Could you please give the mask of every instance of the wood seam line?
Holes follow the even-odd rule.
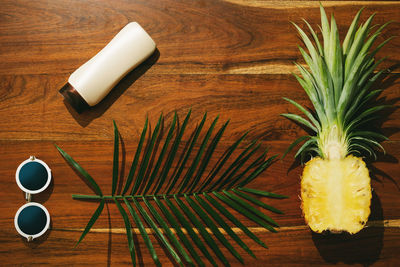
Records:
[[[366,227],[391,228],[400,228],[400,219],[393,220],[387,220],[371,221],[367,222]],[[113,229],[105,228],[98,228],[94,229],[91,229],[90,232],[95,233],[108,233],[121,234],[125,234],[126,232],[125,228],[111,228]],[[295,226],[287,226],[278,228],[280,232],[289,231],[304,230],[308,229],[308,225],[299,225]],[[248,229],[254,233],[266,233],[270,231],[262,227],[248,227]],[[52,230],[59,231],[65,231],[74,232],[76,231],[80,232],[84,230],[83,228],[76,228],[66,229],[56,228],[52,228]],[[231,230],[239,234],[243,232],[238,227],[232,227]],[[152,234],[155,232],[150,228],[144,228],[148,234]],[[136,234],[140,234],[139,228],[132,228],[132,231]],[[227,234],[223,228],[218,228],[223,234]],[[174,233],[177,233],[173,227],[169,229]],[[211,229],[207,228],[206,229],[211,235],[212,233]],[[192,229],[198,234],[199,234],[198,230],[195,228]],[[186,229],[182,228],[182,232],[187,233]],[[164,230],[161,228],[158,229],[164,233]]]
[[[229,3],[243,6],[263,8],[274,9],[302,8],[311,8],[309,7],[318,8],[319,6],[319,1],[292,1],[270,0],[224,0]],[[326,7],[349,6],[361,5],[365,6],[382,5],[396,5],[400,4],[400,2],[396,1],[321,1],[322,5],[326,8]]]
[[[209,65],[205,64],[204,66],[193,68],[189,66],[183,67],[185,66],[179,67],[179,66],[168,68],[151,70],[147,75],[151,78],[151,75],[195,75],[271,75],[286,75],[291,77],[293,73],[298,75],[302,75],[295,65],[289,64],[273,64],[251,63],[241,62],[243,63],[235,63],[229,66],[222,67],[215,65]],[[39,76],[49,76],[54,74],[33,73],[24,73],[22,74],[0,74],[0,76],[22,76],[26,75]],[[390,71],[389,70],[389,75],[396,75],[400,74],[399,70],[395,69]],[[53,73],[56,75],[70,75],[67,73]],[[308,69],[308,66],[302,63],[298,64]],[[390,70],[390,66],[387,68]],[[375,70],[374,73],[378,73]]]

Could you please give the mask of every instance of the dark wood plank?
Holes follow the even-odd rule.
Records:
[[[259,237],[269,245],[269,249],[264,249],[245,236],[240,235],[244,242],[250,246],[257,258],[245,257],[245,265],[258,266],[300,266],[326,266],[334,264],[338,266],[362,265],[387,266],[398,266],[400,262],[398,255],[398,244],[400,237],[400,230],[396,228],[369,228],[364,230],[354,237],[312,235],[308,229],[282,230],[279,234],[258,233]],[[16,262],[20,265],[33,265],[31,264],[58,266],[130,266],[129,252],[127,246],[126,237],[122,234],[96,233],[89,233],[81,245],[74,249],[72,249],[80,233],[66,231],[52,230],[42,241],[28,244],[16,235],[2,229],[0,233],[0,238],[5,245],[0,248],[0,259],[3,266],[15,266]],[[138,253],[138,266],[155,266],[140,236],[135,235],[135,243]],[[163,250],[155,240],[154,245],[163,266],[173,266],[173,261],[165,256]],[[225,255],[233,266],[243,266],[232,256],[221,246]]]
[[[260,138],[267,141],[274,140],[293,140],[297,137],[306,134],[298,126],[278,114],[289,112],[300,112],[282,98],[289,97],[309,106],[306,94],[291,75],[152,75],[146,74],[135,81],[137,75],[133,73],[125,79],[96,107],[80,115],[64,104],[63,99],[58,93],[58,89],[64,84],[63,75],[44,75],[0,76],[0,116],[4,119],[0,120],[0,140],[19,140],[112,140],[112,118],[116,121],[122,133],[127,140],[137,140],[148,115],[153,127],[162,111],[168,124],[176,110],[182,119],[191,107],[193,110],[191,127],[195,125],[207,110],[210,120],[219,114],[221,122],[232,119],[225,135],[230,138],[238,138],[244,131],[251,130],[251,138]],[[396,104],[400,91],[399,80],[400,74],[389,76],[379,88],[385,88],[382,97],[390,104]],[[383,118],[382,127],[391,140],[400,140],[399,124],[400,110],[396,109]]]
[[[319,21],[318,1],[252,1],[234,0],[217,2],[212,0],[198,1],[149,0],[143,1],[43,1],[9,1],[2,1],[2,10],[0,44],[0,74],[65,74],[65,81],[69,74],[99,51],[127,22],[138,21],[150,34],[158,45],[161,56],[157,64],[150,69],[150,73],[246,73],[287,74],[295,69],[292,63],[300,58],[297,46],[300,42],[290,20],[305,26],[301,19],[306,18],[315,28]],[[366,7],[363,19],[377,11],[376,23],[381,24],[390,20],[395,20],[378,40],[394,35],[398,37],[400,30],[399,18],[400,4],[396,1],[382,2],[378,1],[342,2],[325,2],[327,12],[334,11],[342,36],[350,24],[353,16],[362,6]],[[400,57],[397,51],[400,44],[400,39],[396,37],[377,57],[388,56],[386,67],[397,64]]]

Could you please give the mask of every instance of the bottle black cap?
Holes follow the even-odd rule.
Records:
[[[86,110],[90,107],[88,104],[78,92],[70,83],[66,83],[59,91],[59,92],[72,107],[79,113],[81,113]]]

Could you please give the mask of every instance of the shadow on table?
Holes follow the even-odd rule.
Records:
[[[41,244],[45,242],[51,234],[52,225],[52,221],[50,219],[50,226],[48,230],[41,236],[32,240],[33,241],[28,242],[26,238],[21,236],[20,237],[21,241],[25,246],[30,248],[33,249],[38,247],[42,245]]]
[[[52,194],[54,190],[54,175],[53,175],[51,180],[50,183],[46,189],[38,194],[31,194],[31,202],[37,202],[45,206],[47,205],[45,203],[48,201]],[[21,191],[21,199],[25,199],[25,192]],[[50,211],[49,211],[50,213],[52,212]]]
[[[382,225],[375,225],[371,227],[367,227],[355,235],[351,235],[347,233],[337,234],[330,234],[332,233],[322,234],[312,233],[312,239],[321,256],[326,262],[333,263],[338,263],[353,264],[357,263],[365,266],[369,266],[378,260],[383,246],[384,227],[383,226],[383,213],[380,200],[376,194],[372,191],[371,214],[368,221],[378,221],[382,222]]]
[[[151,68],[158,60],[160,56],[160,52],[157,48],[151,56],[125,76],[110,92],[100,103],[96,105],[81,113],[78,113],[64,98],[64,104],[69,112],[76,121],[83,127],[85,127],[91,123],[95,119],[99,117],[107,111],[110,107],[131,85]]]

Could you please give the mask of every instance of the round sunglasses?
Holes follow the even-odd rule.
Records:
[[[49,229],[50,223],[50,216],[48,210],[42,205],[35,202],[31,202],[32,195],[42,192],[50,185],[51,179],[51,171],[47,164],[41,160],[40,160],[32,156],[30,158],[22,162],[18,167],[16,173],[16,182],[20,189],[25,192],[25,198],[27,203],[20,207],[17,212],[14,219],[15,228],[20,235],[26,238],[30,241],[41,236]]]

